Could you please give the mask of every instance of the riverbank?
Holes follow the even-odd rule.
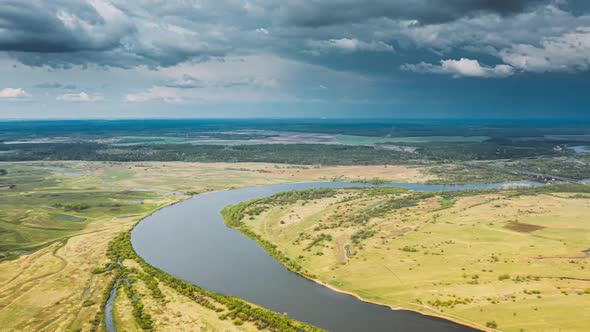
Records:
[[[422,310],[414,308],[419,304],[410,304],[414,307],[406,306],[401,306],[395,307],[379,301],[366,299],[356,292],[343,290],[324,282],[316,277],[316,275],[302,267],[293,259],[285,255],[281,249],[275,244],[265,239],[241,222],[248,214],[245,210],[248,206],[256,204],[264,199],[264,198],[243,202],[233,206],[225,207],[221,212],[225,222],[229,226],[249,238],[255,241],[274,258],[290,271],[305,279],[316,283],[333,291],[353,297],[363,302],[386,307],[393,310],[406,310],[433,317],[444,319],[468,327],[481,330],[492,331],[496,330],[474,322],[468,321],[461,318],[442,314],[434,309],[422,305]],[[333,197],[335,192],[330,191],[328,192],[311,195],[314,199]],[[356,182],[354,183],[368,184],[363,182]],[[399,194],[405,190],[398,190]],[[382,183],[370,183],[373,184],[384,184]],[[297,198],[293,203],[298,202]]]
[[[315,332],[322,332],[323,330],[272,311],[247,302],[238,298],[219,294],[202,288],[175,277],[149,264],[136,253],[131,243],[131,230],[118,236],[109,246],[108,254],[112,262],[123,261],[122,265],[118,267],[122,275],[133,275],[128,280],[141,280],[149,288],[152,299],[156,299],[160,306],[169,306],[168,300],[161,290],[163,286],[175,291],[201,306],[203,310],[217,313],[219,321],[231,320],[237,326],[255,327],[259,330],[263,330]],[[133,281],[131,285],[123,284],[127,294],[134,307],[133,313],[139,325],[145,329],[164,328],[169,324],[153,318],[154,313],[150,314],[144,310],[145,306],[142,302],[146,295],[138,292],[132,287]],[[131,265],[128,261],[135,262]]]
[[[37,330],[44,328],[56,330],[89,330],[100,309],[103,291],[109,288],[111,276],[94,272],[105,267],[109,260],[105,256],[108,243],[118,234],[131,229],[136,222],[156,209],[185,198],[174,193],[202,193],[252,185],[265,185],[286,182],[313,180],[328,174],[352,174],[360,170],[356,167],[328,167],[320,168],[251,163],[238,164],[230,163],[203,164],[199,163],[133,162],[36,161],[32,162],[0,162],[1,180],[10,186],[0,188],[0,293],[0,325],[6,331]],[[203,326],[210,328],[219,322],[217,316],[203,315]],[[389,176],[420,175],[419,170],[411,169],[406,172],[400,167],[400,172]],[[379,174],[388,170],[380,166],[370,166],[365,172]],[[236,329],[231,322],[220,322],[227,330]],[[177,300],[178,305],[198,309],[192,304]],[[179,322],[180,326],[190,326],[190,321]],[[102,314],[98,314],[98,321],[102,320]],[[187,313],[187,317],[198,318]]]
[[[404,207],[386,215],[374,217],[363,227],[352,227],[343,216],[358,216],[375,210],[374,203],[388,200],[383,197],[344,195],[289,204],[266,205],[265,211],[254,215],[246,213],[242,228],[261,237],[278,251],[286,253],[307,271],[305,277],[330,288],[372,303],[384,304],[396,309],[408,309],[486,330],[500,329],[505,330],[538,329],[536,316],[542,313],[544,326],[567,327],[572,331],[581,330],[584,323],[569,318],[583,315],[586,292],[590,285],[581,279],[589,263],[581,252],[585,241],[575,229],[587,226],[577,217],[590,211],[584,203],[588,193],[587,186],[559,185],[524,190],[453,195],[451,203],[441,207],[442,197],[430,197],[414,206]],[[353,255],[350,260],[343,262],[342,243],[351,243]],[[356,243],[350,237],[362,229],[370,230],[368,237]],[[256,211],[259,205],[253,203],[250,211]],[[348,226],[337,226],[341,222]]]
[[[312,283],[287,269],[256,242],[226,226],[219,212],[229,205],[239,205],[245,201],[256,200],[293,189],[328,188],[315,190],[320,195],[330,195],[330,190],[349,187],[360,187],[359,183],[302,183],[245,188],[198,195],[172,209],[166,209],[137,225],[132,234],[133,249],[148,263],[181,279],[218,293],[231,294],[279,312],[287,312],[290,316],[334,331],[355,331],[370,324],[374,331],[387,331],[390,326],[395,325],[405,329],[428,329],[432,331],[473,330],[466,326],[477,326],[464,321],[458,324],[448,319],[441,319],[437,313],[426,315],[415,307],[411,310],[390,310],[402,307],[388,303],[388,308],[378,299],[363,296],[366,302],[342,293],[336,293],[316,282]],[[399,185],[406,188],[425,191],[491,189],[502,188],[504,184],[485,184],[465,186],[439,186],[410,184],[404,183]],[[390,187],[372,187],[368,191],[378,195],[406,193],[405,189]],[[326,281],[318,275],[316,279],[344,291],[353,291]],[[436,193],[413,193],[412,197],[437,197]],[[355,316],[341,317],[340,312],[357,312]],[[392,205],[383,203],[374,209],[381,209]],[[401,204],[413,204],[413,199]],[[245,277],[252,275],[259,276],[255,278]],[[296,235],[287,238],[295,239]]]
[[[412,308],[413,307],[405,307],[401,306],[395,307],[377,301],[369,300],[363,297],[357,293],[350,291],[346,291],[326,283],[318,279],[312,278],[306,277],[308,276],[300,275],[304,278],[319,284],[333,291],[351,296],[359,300],[364,302],[386,307],[392,310],[402,310],[411,311],[428,316],[435,317],[443,319],[448,320],[457,324],[476,329],[484,331],[499,331],[474,322],[465,321],[465,320],[459,317],[455,317],[436,312],[431,308],[424,308],[432,312],[427,312]]]

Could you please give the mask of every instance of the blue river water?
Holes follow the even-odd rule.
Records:
[[[269,196],[276,193],[290,190],[316,188],[335,188],[371,186],[367,184],[341,182],[313,182],[253,187],[201,194],[181,203],[160,210],[145,219],[134,228],[131,239],[135,251],[149,263],[172,275],[211,291],[239,297],[275,311],[331,331],[355,332],[362,331],[473,331],[473,329],[442,319],[404,310],[393,310],[387,307],[364,302],[346,294],[339,293],[291,272],[270,256],[254,241],[226,226],[219,212],[226,206],[253,199]],[[524,181],[513,183],[454,185],[439,185],[396,183],[381,185],[402,187],[417,191],[450,191],[501,188],[516,185],[536,185],[537,183]]]

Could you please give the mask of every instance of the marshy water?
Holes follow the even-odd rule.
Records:
[[[117,279],[111,291],[108,299],[105,306],[105,330],[108,332],[116,332],[115,322],[114,317],[114,303],[117,295],[119,279]]]

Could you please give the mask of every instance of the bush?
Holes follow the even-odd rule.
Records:
[[[82,305],[84,307],[88,307],[94,305],[95,303],[94,301],[89,299],[90,300],[85,300]]]
[[[494,321],[490,321],[486,322],[486,327],[492,328],[496,329],[498,326],[496,322]]]
[[[74,203],[64,204],[58,203],[53,205],[53,207],[57,208],[61,208],[66,211],[74,211],[79,212],[87,209],[90,208],[90,205],[83,203]]]
[[[416,248],[412,246],[407,245],[399,249],[402,251],[407,252],[418,252],[418,248],[417,250]]]

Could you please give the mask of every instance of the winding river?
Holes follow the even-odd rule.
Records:
[[[336,292],[291,272],[270,256],[254,241],[225,225],[220,213],[225,206],[290,190],[326,187],[336,188],[368,186],[368,184],[337,182],[314,182],[253,187],[202,194],[180,203],[158,211],[138,224],[132,232],[132,244],[136,252],[148,262],[174,276],[214,292],[236,296],[297,319],[331,331],[473,331],[473,329],[442,319],[404,310],[392,310],[387,307],[361,301],[352,296]],[[512,183],[460,185],[437,185],[394,183],[384,185],[403,187],[418,191],[448,191],[476,189],[501,188]]]

